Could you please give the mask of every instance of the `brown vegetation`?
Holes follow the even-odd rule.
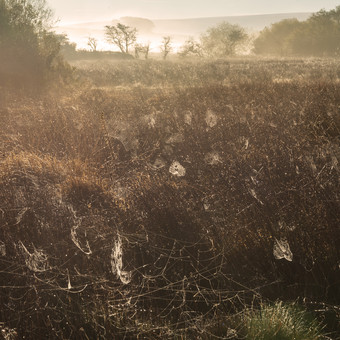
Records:
[[[319,314],[334,337],[339,321],[339,173],[340,169],[339,122],[340,88],[338,63],[333,61],[273,60],[231,60],[226,61],[191,63],[124,61],[81,69],[78,74],[95,84],[75,87],[68,95],[51,94],[33,98],[19,96],[3,89],[0,105],[0,266],[2,281],[0,289],[1,321],[5,332],[32,339],[44,338],[79,339],[146,338],[150,339],[236,337],[239,315],[245,307],[274,299],[304,301],[306,307],[325,311]]]

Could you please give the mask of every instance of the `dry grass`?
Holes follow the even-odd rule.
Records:
[[[49,337],[62,339],[111,338],[188,338],[226,336],[228,329],[220,324],[224,320],[228,323],[249,304],[255,305],[264,299],[287,300],[303,298],[316,304],[325,303],[336,320],[339,291],[339,171],[340,89],[338,69],[333,61],[316,61],[230,60],[226,62],[193,63],[129,62],[106,66],[110,71],[81,71],[96,84],[107,88],[78,87],[66,94],[52,94],[31,98],[3,92],[0,107],[0,224],[0,266],[3,274],[0,320],[7,328],[29,338]],[[337,321],[331,321],[328,330],[334,332]],[[323,72],[314,75],[317,65]]]

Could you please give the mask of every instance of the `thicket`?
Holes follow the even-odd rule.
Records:
[[[243,338],[248,312],[277,299],[288,301],[297,300],[313,312],[325,326],[324,332],[334,339],[339,336],[339,174],[340,86],[335,68],[315,62],[318,73],[309,78],[275,80],[262,72],[262,64],[255,72],[253,64],[239,61],[229,67],[240,72],[226,74],[224,82],[204,83],[198,77],[195,86],[155,87],[138,86],[126,88],[120,86],[103,89],[84,88],[65,97],[38,99],[19,98],[9,93],[2,93],[0,105],[1,128],[0,195],[0,268],[1,272],[0,311],[3,334],[34,339],[43,338],[78,339],[145,338],[156,339],[193,338]],[[270,68],[289,69],[289,62],[276,64],[270,60]],[[304,70],[305,64],[294,62],[292,68]]]
[[[309,56],[339,56],[340,50],[340,6],[337,6],[335,9],[330,11],[322,10],[312,15],[308,20],[301,22],[295,19],[284,20],[265,28],[254,42],[254,52],[257,54],[264,54],[284,56],[290,55]]]

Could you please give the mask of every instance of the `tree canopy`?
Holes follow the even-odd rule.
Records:
[[[290,49],[289,43],[289,39],[294,32],[300,27],[301,23],[296,19],[286,19],[279,22],[272,24],[270,28],[266,27],[260,34],[259,37],[255,40],[254,45],[254,53],[259,54],[266,52],[266,54],[283,55],[288,54]]]
[[[223,57],[233,55],[237,52],[237,48],[247,39],[248,35],[242,27],[238,25],[233,25],[227,22],[223,22],[216,26],[209,28],[201,37],[201,44],[204,51],[207,55],[215,57]]]
[[[129,52],[129,47],[135,43],[137,38],[137,32],[136,28],[132,28],[126,25],[119,23],[116,25],[109,25],[105,26],[105,32],[106,38],[108,42],[113,44],[119,48],[122,53],[124,53],[128,54]]]

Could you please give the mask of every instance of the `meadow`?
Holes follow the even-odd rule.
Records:
[[[44,91],[26,87],[0,88],[0,306],[1,336],[7,339],[340,339],[340,182],[340,65],[338,59],[280,59],[243,57],[219,60],[181,59],[165,60],[73,61],[73,82]]]

